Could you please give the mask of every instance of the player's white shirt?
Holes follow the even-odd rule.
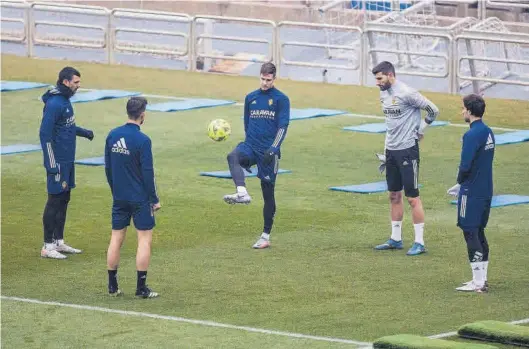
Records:
[[[421,110],[427,110],[426,122],[430,123],[434,121],[439,112],[438,108],[430,101],[414,89],[399,81],[396,81],[387,91],[380,91],[380,99],[385,116],[387,129],[385,143],[385,148],[389,150],[400,150],[409,148],[414,146],[417,138],[421,120]]]

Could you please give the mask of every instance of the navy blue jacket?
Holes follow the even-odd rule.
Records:
[[[156,189],[153,164],[152,147],[150,138],[140,131],[140,126],[131,122],[110,131],[105,143],[105,170],[108,182],[112,192],[114,200],[140,203],[141,202],[149,202],[154,205],[159,202]]]
[[[55,174],[59,172],[57,163],[72,163],[75,161],[76,141],[76,136],[84,137],[91,140],[93,137],[93,132],[76,126],[74,112],[70,99],[70,94],[64,90],[68,88],[64,86],[61,88],[55,88],[48,91],[41,97],[44,103],[43,116],[41,123],[39,135],[44,157],[44,166],[49,174]]]
[[[461,185],[461,189],[469,196],[490,199],[493,195],[493,161],[495,149],[495,139],[494,134],[490,128],[481,120],[476,120],[470,124],[470,129],[463,135],[463,142],[457,182]]]
[[[290,102],[287,96],[274,87],[265,91],[258,89],[248,94],[245,99],[244,110],[244,125],[246,137],[245,142],[255,150],[262,153],[269,149],[278,154],[281,144],[285,138],[290,118]]]

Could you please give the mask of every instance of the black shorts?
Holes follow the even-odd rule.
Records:
[[[386,178],[388,190],[392,192],[398,192],[404,189],[405,195],[407,197],[414,198],[419,196],[419,185],[418,181],[419,173],[419,166],[420,160],[418,143],[416,143],[413,147],[401,150],[386,150]]]

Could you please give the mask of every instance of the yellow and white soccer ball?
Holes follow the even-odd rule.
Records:
[[[227,139],[231,133],[231,126],[226,120],[222,119],[215,119],[210,122],[208,126],[208,137],[213,140],[218,142],[223,141]]]

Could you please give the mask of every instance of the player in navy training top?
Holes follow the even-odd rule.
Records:
[[[276,76],[276,66],[272,63],[266,63],[261,66],[260,77],[260,88],[248,94],[245,99],[244,108],[244,117],[245,141],[238,144],[236,148],[227,156],[230,171],[237,190],[235,194],[225,195],[224,200],[230,204],[249,204],[252,200],[246,189],[243,168],[251,172],[250,166],[257,165],[258,171],[257,175],[261,181],[261,185],[264,202],[263,214],[264,218],[264,225],[263,232],[252,248],[261,249],[270,247],[270,234],[276,209],[274,193],[275,183],[281,154],[280,147],[285,138],[290,118],[290,102],[287,96],[274,87],[274,83]]]
[[[110,295],[117,296],[122,294],[117,282],[117,270],[120,258],[120,249],[125,238],[126,232],[132,218],[138,234],[138,247],[136,260],[137,274],[137,281],[136,296],[144,298],[155,298],[159,294],[151,290],[146,284],[147,270],[150,262],[152,234],[155,223],[154,212],[161,208],[156,190],[151,141],[149,137],[140,131],[140,126],[144,123],[147,100],[143,97],[131,97],[127,103],[126,107],[129,120],[125,125],[113,129],[107,137],[105,147],[105,170],[108,182],[113,196],[112,219],[112,234],[107,255],[107,262],[109,281],[108,289]]]
[[[465,283],[460,287],[455,289],[459,291],[476,292],[488,292],[487,272],[488,268],[489,247],[484,231],[488,222],[493,192],[493,161],[495,149],[495,140],[494,133],[482,120],[486,105],[482,97],[472,94],[464,97],[462,114],[465,121],[470,124],[470,129],[463,135],[461,157],[456,185],[448,190],[448,194],[458,195],[458,215],[457,224],[463,231],[467,245],[468,255],[473,275],[473,280]]]
[[[82,253],[79,249],[73,248],[64,243],[64,229],[68,204],[70,200],[71,189],[75,188],[75,167],[76,137],[80,136],[92,140],[94,136],[92,131],[76,126],[74,112],[70,99],[80,86],[80,72],[73,67],[65,67],[59,73],[57,84],[54,88],[46,92],[41,98],[44,103],[43,116],[40,128],[40,140],[43,151],[44,165],[47,175],[47,186],[48,198],[43,215],[44,245],[41,251],[41,256],[46,258],[63,259],[68,258],[62,253]]]

